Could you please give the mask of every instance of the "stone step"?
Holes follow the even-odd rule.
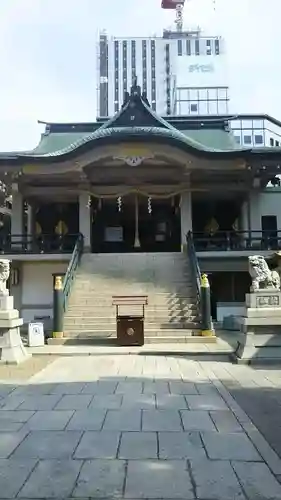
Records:
[[[149,322],[145,323],[144,327],[146,331],[149,330],[165,331],[171,329],[177,330],[181,330],[194,327],[199,328],[199,323],[194,321],[190,321],[186,320],[186,321],[181,323],[173,322],[160,323],[156,322]],[[107,330],[116,330],[116,322],[108,323],[82,323],[84,324],[66,322],[64,325],[65,329],[70,331],[83,330],[88,330],[96,331],[102,333]]]
[[[127,283],[124,280],[119,282],[113,282],[109,284],[106,284],[101,281],[94,282],[90,283],[81,283],[75,282],[74,286],[75,290],[96,292],[98,288],[100,291],[109,292],[114,289],[119,290],[122,288],[138,292],[140,290],[147,291],[153,293],[167,293],[167,287],[169,291],[174,293],[184,291],[191,290],[195,289],[192,283],[188,282],[177,283],[165,282],[165,286],[162,284],[158,284],[154,282],[150,284],[152,285],[139,283],[136,285],[131,285]]]
[[[101,293],[97,290],[95,293],[80,291],[73,289],[70,297],[75,297],[75,295],[82,299],[87,299],[91,298],[97,300],[103,301],[110,300],[112,301],[112,297],[118,295],[131,297],[132,296],[147,295],[151,303],[159,301],[184,300],[189,300],[195,297],[195,293],[186,291],[181,293],[176,293],[167,292],[152,294],[148,294],[142,290],[135,291],[134,294],[127,289],[111,290],[111,292],[107,294]]]
[[[73,338],[80,337],[108,339],[116,337],[116,308],[112,306],[112,295],[147,295],[149,304],[145,308],[145,335],[150,338],[161,336],[166,338],[176,336],[183,338],[194,334],[198,334],[200,325],[198,314],[196,293],[191,274],[187,254],[169,252],[165,254],[87,254],[83,255],[73,286],[69,301],[64,323],[65,332]],[[136,314],[135,307],[126,306],[126,314]],[[137,307],[138,313],[142,307]],[[123,315],[125,310],[122,305]]]
[[[65,317],[65,323],[74,324],[72,323],[79,324],[97,324],[95,323],[101,324],[105,324],[109,322],[115,322],[117,316],[112,315],[106,317],[100,316],[92,316],[86,315],[88,316],[78,315],[69,315]],[[146,323],[155,323],[159,324],[171,322],[177,323],[181,323],[187,321],[198,321],[198,314],[186,314],[179,316],[172,315],[160,316],[150,316],[146,315],[145,318]]]
[[[164,304],[154,305],[149,305],[145,306],[145,314],[158,313],[174,312],[187,312],[197,310],[197,306],[193,303],[189,303],[184,305],[176,303],[171,305]],[[67,314],[71,313],[76,314],[79,312],[84,312],[82,313],[88,314],[92,312],[93,314],[102,311],[107,314],[110,314],[113,310],[115,315],[115,306],[111,304],[98,305],[94,304],[79,304],[75,303],[68,306]]]
[[[149,339],[156,339],[153,341],[162,342],[167,342],[173,343],[173,339],[182,339],[182,341],[188,337],[195,337],[200,335],[200,328],[186,328],[179,332],[177,329],[168,329],[165,335],[161,332],[155,330],[145,331],[145,343],[149,343]],[[86,339],[90,339],[104,341],[107,339],[116,339],[116,330],[107,330],[101,334],[94,330],[81,330],[74,332],[70,330],[64,329],[64,336],[68,338]]]
[[[199,328],[200,324],[199,322],[199,318],[186,318],[186,320],[181,322],[173,321],[167,321],[163,322],[161,321],[146,321],[144,325],[145,330],[149,329],[159,330],[164,331],[162,330],[173,329],[180,330],[191,327],[195,326]],[[66,321],[64,323],[64,328],[68,330],[74,331],[79,330],[91,330],[98,331],[102,333],[107,330],[116,330],[116,321],[111,321],[106,323],[100,322],[95,323],[89,322],[80,323],[76,322]]]

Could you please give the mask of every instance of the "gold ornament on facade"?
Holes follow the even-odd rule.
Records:
[[[201,287],[204,288],[209,288],[210,284],[209,286],[209,281],[207,275],[208,274],[203,274],[201,277]]]
[[[215,235],[219,229],[219,225],[215,218],[212,218],[207,224],[204,229],[204,232],[210,235],[211,236]]]
[[[63,286],[62,281],[62,277],[60,276],[56,276],[55,279],[55,287],[54,285],[55,290],[62,290]]]
[[[60,236],[61,236],[65,235],[68,231],[68,228],[64,221],[60,220],[55,228],[55,233]]]
[[[42,234],[42,230],[41,225],[37,222],[36,221],[35,228],[35,232],[37,236],[38,234],[38,236]]]

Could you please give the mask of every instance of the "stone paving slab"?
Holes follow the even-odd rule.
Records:
[[[203,445],[199,432],[194,431],[194,432],[179,433],[177,432],[159,432],[158,436],[159,440],[159,458],[165,460],[170,459],[175,460],[198,458],[202,458],[206,457],[206,452]]]
[[[116,389],[118,383],[115,381],[101,381],[97,380],[97,381],[85,383],[81,390],[82,394],[90,394],[94,395],[98,394],[103,395],[110,395],[114,393],[115,393]]]
[[[121,406],[123,400],[123,396],[118,394],[119,395],[113,394],[106,395],[101,394],[97,394],[95,395],[94,395],[92,400],[89,406],[88,405],[88,409],[119,409]]]
[[[184,410],[180,412],[183,426],[184,430],[189,431],[209,431],[216,430],[216,428],[213,421],[208,413],[208,412],[200,410],[188,411],[190,410]]]
[[[191,382],[187,382],[176,381],[172,382],[169,382],[169,385],[171,394],[188,395],[197,395],[197,390],[195,384]]]
[[[118,449],[120,440],[121,434],[120,432],[109,432],[105,431],[101,432],[93,431],[86,431],[83,435],[81,440],[74,454],[74,458],[81,459],[112,459],[117,458]]]
[[[103,429],[109,431],[141,431],[141,410],[136,409],[132,410],[126,410],[122,409],[120,410],[110,410],[107,412],[104,424]]]
[[[266,465],[262,463],[251,463],[233,462],[232,466],[249,500],[266,499],[275,499],[273,500],[281,499],[281,485],[272,475]]]
[[[204,458],[203,459],[191,460],[191,471],[196,487],[196,495],[198,499],[231,500],[240,500],[245,498],[241,487],[233,469],[229,461],[211,461]],[[243,465],[245,469],[245,463]]]
[[[194,493],[189,472],[185,461],[156,461],[148,460],[146,461],[129,462],[128,467],[125,494],[125,498],[136,499],[167,499],[177,498],[194,499]]]
[[[157,433],[147,432],[143,433],[137,432],[124,432],[122,434],[120,447],[119,454],[119,458],[126,459],[157,459],[158,452]]]
[[[183,409],[187,409],[187,403],[183,395],[175,394],[159,394],[157,395],[156,396],[156,403],[157,409],[161,410],[166,409],[179,409],[177,410]]]
[[[186,401],[189,409],[192,410],[208,410],[206,411],[215,410],[227,410],[228,408],[225,402],[221,396],[217,395],[192,395],[190,396],[185,396]]]
[[[74,413],[74,410],[62,411],[55,410],[51,411],[38,411],[30,418],[26,424],[26,428],[32,431],[57,431],[64,430]]]
[[[13,443],[9,452],[9,456],[14,451],[13,457],[23,459],[23,460],[32,458],[43,459],[63,459],[70,458],[73,454],[81,438],[82,433],[77,431],[35,431],[29,433],[25,439],[21,438],[17,439],[15,444]]]
[[[174,410],[144,410],[143,412],[142,427],[143,431],[169,431],[174,432],[183,430],[180,417],[179,412]]]
[[[0,459],[5,458],[9,458],[10,456],[14,451],[21,443],[27,435],[29,431],[25,431],[21,429],[20,431],[16,432],[2,432],[0,436]]]
[[[64,498],[71,495],[73,489],[80,470],[82,465],[82,462],[71,460],[63,460],[59,461],[55,460],[43,460],[38,463],[30,476],[18,495],[19,498]]]
[[[262,459],[246,434],[242,433],[226,433],[204,432],[202,435],[203,442],[205,446],[210,459],[219,460],[230,460],[253,461],[261,461]]]
[[[61,399],[58,402],[55,407],[56,410],[82,410],[87,408],[90,404],[93,398],[91,395],[79,394],[75,395],[63,395]]]
[[[110,498],[117,498],[123,496],[123,489],[126,472],[126,465],[125,461],[119,460],[95,460],[91,461],[85,461],[83,465],[75,488],[73,492],[73,497]]]
[[[166,356],[119,356],[74,357],[57,359],[27,382],[0,385],[0,490],[0,498],[47,499],[108,499],[114,498],[164,500],[187,499],[281,500],[281,462],[214,373],[219,368],[217,364]],[[255,390],[259,389],[262,379],[238,368],[234,375]],[[267,379],[267,387],[274,383],[278,390],[281,385],[281,374]],[[229,373],[229,381],[234,383],[233,375]]]
[[[70,430],[75,431],[75,430],[80,431],[87,431],[85,430],[94,431],[100,431],[103,425],[105,419],[106,413],[106,409],[95,409],[91,409],[81,410],[76,410],[73,414],[72,418],[70,419],[66,429],[70,431]]]
[[[36,460],[27,459],[23,461],[18,459],[0,459],[0,498],[14,498],[20,490],[23,485],[34,468],[36,464]]]
[[[33,396],[28,395],[26,396],[22,396],[24,397],[24,401],[19,405],[19,409],[22,410],[53,410],[56,405],[61,398],[61,396],[59,395],[41,395],[37,396],[33,395]]]
[[[236,418],[230,410],[225,410],[227,411],[210,411],[209,413],[218,431],[221,432],[231,433],[234,432],[243,432],[243,429]]]
[[[145,379],[144,378],[143,393],[157,394],[170,393],[169,383],[165,381],[158,380],[154,381],[145,381]]]
[[[156,409],[156,398],[154,394],[143,394],[134,393],[130,394],[124,394],[122,397],[122,409],[128,408],[143,409]]]

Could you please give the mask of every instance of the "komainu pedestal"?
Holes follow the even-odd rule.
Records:
[[[244,316],[240,318],[240,323],[241,339],[238,344],[235,354],[235,359],[250,363],[255,361],[266,362],[281,361],[281,301],[280,278],[278,273],[269,269],[264,257],[260,256],[249,257],[249,270],[252,280],[251,292],[246,295]]]
[[[14,301],[12,296],[10,296],[6,284],[9,277],[10,267],[10,261],[6,259],[0,259],[0,363],[5,363],[18,364],[28,359],[30,356],[23,345],[20,335],[20,327],[23,323],[23,319],[19,317],[19,313],[18,310],[14,309]]]

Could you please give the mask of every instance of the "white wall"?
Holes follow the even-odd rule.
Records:
[[[22,303],[21,314],[25,322],[34,320],[35,316],[52,316],[53,290],[53,274],[66,272],[68,266],[68,262],[23,262],[21,275],[22,277]]]
[[[227,68],[227,58],[223,55],[215,56],[207,56],[203,55],[197,56],[186,56],[178,56],[177,61],[177,86],[179,87],[183,86],[194,87],[229,87],[229,82]]]
[[[277,187],[278,188],[268,188],[262,192],[255,192],[251,194],[250,199],[251,228],[252,230],[261,231],[261,216],[277,215],[277,227],[281,232],[281,189]]]

